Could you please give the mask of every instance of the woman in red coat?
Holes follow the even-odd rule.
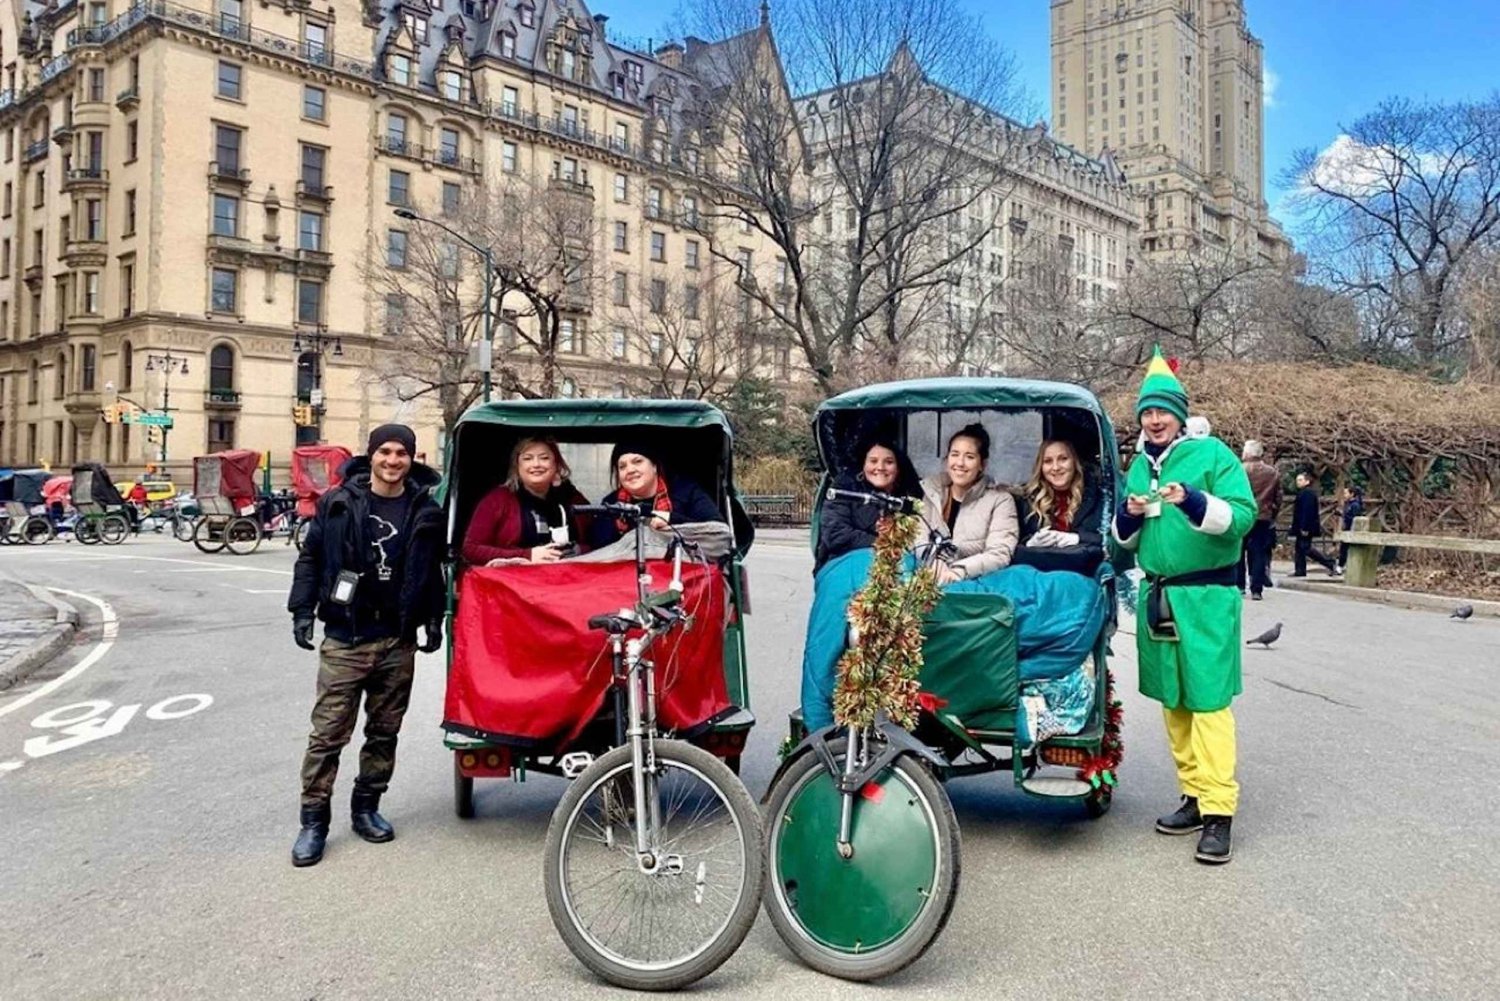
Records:
[[[582,538],[579,524],[570,509],[588,502],[569,480],[571,473],[553,438],[531,436],[518,442],[512,453],[508,479],[482,499],[470,520],[461,550],[464,563],[475,566],[494,565],[503,561],[526,560],[535,563],[553,563],[575,551]]]

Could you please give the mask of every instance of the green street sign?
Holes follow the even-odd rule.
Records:
[[[149,412],[134,414],[133,423],[140,425],[153,426],[171,429],[174,425],[172,417],[166,413]]]

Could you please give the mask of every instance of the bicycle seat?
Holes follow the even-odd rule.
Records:
[[[623,635],[637,625],[634,615],[626,611],[617,613],[592,616],[586,623],[591,630],[603,630],[612,635]]]

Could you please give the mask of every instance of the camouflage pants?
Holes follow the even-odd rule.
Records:
[[[302,769],[302,806],[321,806],[331,801],[341,751],[353,734],[363,694],[366,722],[355,790],[379,795],[386,790],[393,772],[399,730],[409,703],[414,677],[414,646],[390,638],[354,645],[325,637],[321,647],[316,699],[311,718],[312,728]]]

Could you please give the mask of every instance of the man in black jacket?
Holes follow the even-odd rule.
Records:
[[[1313,548],[1313,539],[1322,534],[1319,498],[1308,472],[1300,472],[1295,480],[1298,488],[1290,534],[1294,537],[1294,577],[1305,577],[1309,558],[1323,566],[1331,576],[1336,574],[1334,561]]]
[[[440,478],[434,470],[414,462],[415,434],[405,425],[391,424],[378,427],[369,437],[367,456],[347,463],[344,483],[321,498],[297,563],[288,603],[296,644],[311,651],[315,617],[323,619],[324,632],[311,732],[302,770],[301,829],[292,851],[294,866],[314,865],[321,859],[331,817],[330,805],[340,752],[352,735],[363,695],[367,726],[351,803],[353,831],[369,842],[387,842],[395,836],[392,827],[377,811],[392,774],[398,734],[412,691],[418,626],[426,631],[420,650],[434,652],[441,643],[444,594],[441,567],[442,511],[429,494]]]

